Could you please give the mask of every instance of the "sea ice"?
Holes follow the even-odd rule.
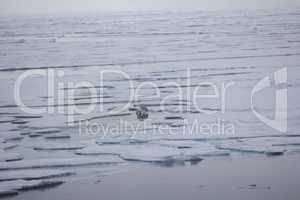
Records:
[[[0,143],[0,149],[2,150],[6,150],[14,148],[18,146],[17,144],[9,143]]]
[[[8,134],[3,134],[2,137],[5,141],[20,140],[24,138],[25,137],[18,135],[20,134],[12,133],[6,133]]]
[[[47,143],[45,144],[39,144],[38,146],[34,146],[33,149],[36,150],[74,150],[81,149],[85,147],[85,145],[77,144],[71,144],[59,143],[55,143],[51,144]]]
[[[177,149],[173,148],[159,146],[149,145],[142,145],[144,146],[136,145],[132,145],[132,149],[131,150],[126,152],[126,153],[121,152],[120,157],[124,159],[124,160],[133,161],[153,162],[163,162],[171,159],[179,155],[180,155],[180,153]]]
[[[157,145],[143,145],[139,144],[135,145],[131,144],[133,145],[101,145],[97,147],[97,146],[76,151],[77,154],[83,154],[87,155],[90,154],[94,155],[99,154],[106,154],[119,155],[122,159],[130,161],[134,161],[155,162],[160,162],[170,158],[170,157],[175,156],[180,154],[179,150],[174,148],[165,147]]]
[[[60,158],[54,159],[48,158],[42,159],[24,160],[12,162],[6,162],[1,164],[0,166],[0,170],[6,170],[25,169],[43,168],[62,167],[85,166],[88,165],[109,164],[116,164],[122,162],[120,159],[110,158],[102,158],[98,157],[96,158]]]
[[[149,141],[149,139],[136,137],[133,138],[131,135],[118,135],[120,136],[109,137],[101,138],[97,140],[96,139],[96,143],[101,144],[130,144],[145,143]]]
[[[0,189],[0,197],[4,197],[16,195],[18,194],[18,191],[14,190],[4,190]]]
[[[0,162],[16,161],[24,159],[24,158],[21,154],[17,153],[9,153],[4,151],[0,151]]]
[[[35,131],[35,133],[40,134],[44,134],[57,133],[61,132],[61,130],[56,128],[49,128],[45,129],[40,129]]]
[[[275,153],[276,152],[281,152],[281,154],[283,154],[285,150],[281,148],[275,147],[269,144],[263,143],[258,143],[248,142],[244,140],[245,141],[223,141],[222,144],[217,145],[217,147],[218,149],[234,151],[242,152],[247,153],[258,153],[262,154],[271,155],[273,151],[274,155]]]
[[[61,184],[64,182],[62,181],[52,181],[34,180],[14,180],[12,181],[6,181],[0,182],[0,190],[5,191],[22,190],[39,189],[56,186]]]
[[[28,169],[27,170],[23,170],[11,171],[0,172],[0,181],[6,181],[22,179],[23,180],[28,180],[43,179],[59,177],[65,176],[69,176],[75,174],[72,172],[70,172],[58,170],[41,170],[33,169],[35,170]]]
[[[68,139],[72,137],[70,135],[62,134],[52,134],[54,135],[50,134],[52,135],[47,135],[43,138],[48,139]]]

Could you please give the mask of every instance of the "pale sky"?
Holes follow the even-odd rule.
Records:
[[[85,12],[99,12],[103,11],[105,12],[114,11],[157,10],[186,10],[190,9],[197,10],[217,10],[240,9],[261,9],[284,8],[289,8],[300,7],[300,0],[0,0],[0,15],[4,15],[43,14],[62,13]]]

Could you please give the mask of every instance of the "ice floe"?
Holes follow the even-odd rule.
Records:
[[[173,157],[180,155],[179,151],[173,148],[156,146],[152,145],[131,145],[130,149],[129,150],[124,152],[125,151],[120,152],[120,157],[125,160],[132,161],[155,162],[163,162],[172,158]]]
[[[18,191],[14,190],[4,190],[0,189],[0,197],[6,197],[11,196],[18,195]]]
[[[282,154],[280,155],[284,154],[285,150],[285,149],[280,148],[270,145],[262,143],[256,143],[245,141],[226,141],[221,144],[217,145],[217,147],[218,149],[227,150],[245,153],[256,153],[269,155],[273,155],[278,154],[276,155]]]
[[[151,162],[162,161],[166,160],[166,158],[171,157],[177,155],[181,154],[180,153],[177,149],[166,147],[159,146],[155,145],[101,145],[98,146],[88,147],[84,149],[76,151],[77,154],[88,155],[93,155],[108,154],[117,155],[121,157],[121,158],[125,160],[129,160],[134,161],[132,160],[141,161],[147,161]]]
[[[198,147],[203,144],[202,142],[190,140],[155,140],[157,141],[152,141],[151,143],[163,146],[172,147],[180,149],[187,148]]]
[[[14,148],[18,146],[17,144],[9,143],[0,143],[0,149],[2,150],[6,150]]]
[[[31,119],[42,118],[42,116],[34,115],[15,115],[17,116],[13,116],[17,119]]]
[[[48,139],[69,139],[72,137],[70,135],[62,134],[54,134],[56,135],[52,134],[54,135],[50,134],[52,135],[47,135],[43,138]]]
[[[0,162],[16,161],[24,159],[24,158],[21,154],[17,153],[10,153],[2,151],[0,151]]]
[[[50,158],[40,159],[24,160],[12,162],[5,162],[0,165],[0,170],[6,170],[25,169],[43,168],[64,167],[87,166],[90,165],[111,164],[117,164],[122,162],[122,160],[114,158],[104,158],[99,157],[95,158]]]
[[[202,142],[198,141],[182,140],[184,141],[176,140],[175,141],[169,140],[160,140],[158,141],[153,142],[155,143],[164,146],[173,147],[179,149],[180,149],[183,155],[188,156],[208,157],[209,156],[228,156],[230,155],[230,151],[226,150],[220,150],[216,148],[214,144],[210,144],[209,142]]]
[[[8,123],[13,121],[15,119],[12,117],[0,117],[0,124],[4,123]]]
[[[33,133],[28,136],[31,138],[35,138],[43,136],[42,134],[37,134]]]
[[[56,128],[49,128],[45,129],[40,129],[35,131],[35,133],[40,134],[44,134],[57,133],[61,132],[61,130]]]
[[[83,148],[85,149],[78,150],[74,153],[81,155],[101,155],[108,154],[117,155],[124,160],[129,161],[145,162],[156,163],[160,164],[167,165],[175,164],[179,162],[190,161],[196,161],[196,160],[200,161],[203,159],[197,154],[191,154],[187,155],[183,152],[176,148],[151,144],[138,144],[134,145],[101,145],[89,147]]]
[[[65,182],[61,181],[57,181],[51,180],[53,181],[35,180],[14,180],[12,181],[6,181],[0,182],[0,191],[18,191],[34,189],[40,189],[52,187],[60,185]]]
[[[28,170],[24,170],[10,171],[0,172],[0,181],[8,181],[21,179],[24,180],[28,180],[45,179],[59,177],[74,175],[76,173],[72,172],[57,170],[48,169],[46,170],[40,170],[36,169],[32,170],[30,169],[26,169]]]
[[[182,149],[184,155],[189,156],[207,157],[223,156],[227,156],[231,155],[231,152],[228,150],[219,150],[215,148],[205,148],[197,147],[199,148],[194,148]]]
[[[100,138],[96,140],[96,143],[101,144],[130,144],[145,143],[149,141],[149,138],[143,137],[132,137],[131,135],[127,135],[123,134],[125,135],[121,135],[110,137],[107,136],[107,137]]]
[[[238,140],[253,146],[264,147],[266,147],[271,150],[283,150],[300,149],[300,137],[292,136],[280,136],[276,137],[262,137],[243,139]]]
[[[169,116],[164,118],[166,119],[164,120],[184,120],[184,118],[179,116]]]
[[[21,130],[20,135],[22,135],[22,136],[31,134],[31,131],[22,131]]]
[[[18,135],[20,134],[12,133],[6,133],[8,134],[3,134],[1,137],[6,141],[20,140],[24,138],[25,137]]]
[[[20,119],[18,119],[11,121],[12,124],[21,125],[29,123],[27,122],[29,121],[25,121]]]
[[[57,143],[46,143],[44,144],[40,144],[36,146],[33,146],[33,149],[36,150],[74,150],[81,149],[85,147],[85,145],[77,144],[73,144]]]
[[[22,38],[23,39],[19,39],[14,42],[16,43],[21,43],[19,44],[25,43],[26,40]]]
[[[276,156],[283,155],[286,151],[282,149],[276,149],[278,150],[274,149],[270,149],[272,150],[266,150],[264,153],[269,156]]]

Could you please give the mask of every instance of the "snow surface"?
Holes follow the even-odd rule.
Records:
[[[91,164],[101,171],[104,166],[113,169],[121,163],[132,164],[163,163],[169,166],[175,163],[198,162],[207,157],[232,156],[247,156],[254,153],[258,156],[283,156],[289,152],[300,153],[299,123],[300,81],[300,23],[297,17],[300,11],[296,9],[292,12],[287,10],[262,11],[206,12],[177,12],[124,13],[93,16],[19,18],[11,17],[0,17],[0,47],[0,171],[0,177],[8,181],[0,182],[0,196],[10,193],[15,195],[21,188],[38,187],[46,184],[43,179],[62,175],[58,168],[64,167],[67,173],[74,168],[78,169],[77,178],[83,173],[98,174],[92,170]],[[274,72],[284,67],[288,68],[288,84],[270,87],[267,91],[256,94],[254,101],[257,112],[271,119],[274,117],[274,97],[275,89],[288,86],[288,128],[286,133],[279,132],[260,121],[251,110],[251,93],[254,85],[267,76],[273,77]],[[44,76],[31,76],[22,85],[21,97],[24,103],[33,109],[51,108],[54,113],[30,114],[23,111],[16,104],[13,93],[15,80],[30,69],[55,69],[55,73],[63,72],[63,77],[55,76],[55,93],[48,97],[47,80]],[[215,84],[222,97],[222,84],[235,83],[227,88],[225,98],[225,111],[223,112],[220,98],[187,98],[194,92],[204,95],[214,94],[214,90],[207,83]],[[227,125],[233,124],[235,129],[234,133],[220,133],[217,129],[207,130],[195,130],[188,134],[188,130],[193,130],[195,121],[203,125],[217,125],[219,119]],[[110,113],[123,107],[130,97],[129,90],[147,82],[152,82],[140,88],[136,101],[129,102],[129,107],[120,113]],[[135,110],[138,105],[145,105],[149,111],[149,118],[141,123],[136,117]],[[100,73],[104,70],[119,70],[128,75],[132,84],[119,74],[106,74],[104,84],[100,84]],[[78,83],[87,81],[94,85],[98,94],[91,94],[89,88],[69,86],[68,83]],[[89,114],[76,113],[74,106],[79,109],[92,104],[97,107]],[[176,98],[180,90],[170,83],[178,84],[184,98]],[[100,125],[94,130],[85,123],[95,123]],[[122,121],[126,122],[130,125],[129,130],[125,130]],[[63,88],[58,88],[58,82],[63,83]],[[99,96],[103,97],[103,105],[99,101]],[[58,92],[64,92],[63,96],[58,96]],[[74,92],[74,96],[66,95]],[[32,181],[26,179],[42,179]],[[71,109],[75,113],[68,113]]]

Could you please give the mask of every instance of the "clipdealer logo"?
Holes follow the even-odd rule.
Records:
[[[100,76],[100,94],[92,83],[87,81],[76,83],[78,82],[69,82],[65,83],[60,81],[59,78],[63,79],[64,75],[64,71],[60,70],[49,69],[47,70],[30,70],[23,73],[19,76],[15,83],[14,94],[16,104],[25,112],[32,114],[53,113],[55,112],[55,108],[58,107],[58,112],[63,114],[67,111],[68,121],[74,123],[74,113],[87,114],[95,111],[96,105],[98,105],[101,113],[104,112],[103,107],[103,100],[102,96],[104,87],[103,78],[104,80],[104,74],[117,74],[119,75],[129,82],[129,98],[126,105],[122,105],[119,109],[111,111],[105,114],[115,114],[127,110],[133,101],[138,99],[139,90],[147,84],[152,86],[155,90],[159,98],[161,94],[158,86],[152,82],[146,82],[139,85],[135,88],[133,83],[129,75],[122,71],[116,70],[109,70],[101,71]],[[251,92],[251,109],[257,118],[264,123],[274,129],[283,133],[287,133],[287,68],[283,68],[273,73],[273,76],[267,76],[260,80],[254,87]],[[48,99],[47,106],[43,106],[40,108],[32,108],[24,104],[21,97],[21,87],[24,80],[33,75],[36,76],[47,77],[47,92],[49,97],[54,95],[55,91],[57,91],[57,96],[60,97],[68,96],[66,103],[64,98],[58,98],[57,106],[56,105],[53,98]],[[224,113],[226,103],[225,99],[227,89],[235,83],[233,82],[223,84],[221,88],[221,96],[216,85],[208,82],[203,82],[198,84],[194,91],[191,91],[193,99],[190,99],[195,107],[200,113],[209,114],[215,113],[215,111],[207,111],[200,108],[196,103],[197,98],[220,98],[222,108],[220,112]],[[255,109],[255,105],[254,98],[257,93],[262,92],[268,88],[275,88],[275,113],[273,119],[268,118]],[[86,88],[91,96],[95,96],[99,97],[98,99],[92,98],[90,104],[89,103],[85,109],[77,108],[77,105],[74,99],[76,88]],[[210,86],[216,94],[213,95],[198,94],[198,89],[202,86],[200,85]],[[175,86],[179,92],[179,99],[184,99],[181,85],[175,82],[168,82],[167,85]],[[167,99],[174,96],[165,96],[160,103],[160,108],[164,109],[165,102]],[[187,80],[189,80],[190,72],[188,69],[187,74]],[[65,88],[70,88],[65,95]],[[191,85],[190,81],[187,86]],[[183,110],[181,106],[179,110]]]
[[[273,76],[267,76],[262,79],[256,84],[252,90],[251,95],[251,108],[256,117],[264,123],[269,126],[276,130],[281,131],[279,132],[286,133],[287,131],[287,77],[287,68],[283,68],[275,72]],[[269,87],[274,87],[275,89],[275,110],[274,119],[270,119],[266,117],[260,113],[255,110],[254,105],[254,98],[255,94]]]

